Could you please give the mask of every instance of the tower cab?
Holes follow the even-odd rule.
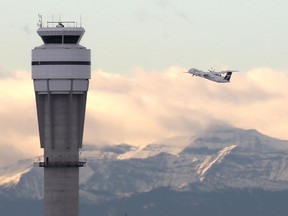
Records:
[[[39,28],[37,32],[42,39],[45,45],[46,44],[79,44],[80,41],[85,31],[84,28],[80,27],[70,27],[70,25],[65,26],[65,24],[59,21],[55,27],[53,27]]]

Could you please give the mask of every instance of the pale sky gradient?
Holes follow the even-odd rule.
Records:
[[[42,43],[36,32],[39,13],[43,15],[44,21],[58,20],[60,16],[62,20],[75,20],[79,22],[81,14],[83,25],[86,29],[87,33],[83,39],[82,44],[92,49],[93,61],[93,68],[115,73],[122,73],[129,72],[134,67],[141,66],[148,70],[164,70],[171,66],[180,66],[185,68],[194,67],[203,69],[216,68],[225,68],[238,69],[242,71],[257,67],[265,67],[288,70],[288,62],[286,58],[288,54],[288,46],[287,42],[288,30],[287,25],[288,15],[287,11],[288,1],[284,0],[200,0],[119,0],[86,0],[82,1],[68,0],[57,1],[53,0],[33,0],[23,1],[18,0],[14,1],[7,1],[1,4],[0,15],[2,32],[0,36],[0,67],[2,72],[14,70],[30,70],[30,53],[32,48]]]
[[[75,20],[79,22],[81,14],[83,27],[87,30],[81,44],[92,50],[92,76],[88,99],[84,143],[120,143],[124,142],[134,145],[140,145],[175,136],[193,135],[212,123],[221,122],[248,129],[253,128],[271,136],[287,139],[288,103],[288,42],[287,14],[288,1],[254,0],[245,1],[235,0],[203,0],[199,1],[183,0],[151,0],[139,1],[85,0],[81,2],[72,0],[54,1],[31,0],[27,1],[6,1],[1,7],[2,30],[0,48],[0,167],[22,158],[34,156],[41,154],[38,135],[34,94],[31,76],[31,49],[42,44],[37,32],[38,13],[43,15],[44,21],[57,20],[60,14],[62,20]],[[181,73],[191,67],[207,70],[211,67],[217,69],[237,69],[242,72],[233,75],[231,84],[220,84]]]

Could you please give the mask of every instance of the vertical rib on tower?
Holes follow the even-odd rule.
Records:
[[[45,216],[79,216],[79,168],[86,163],[79,161],[79,150],[82,146],[86,99],[89,81],[91,75],[90,68],[90,50],[78,44],[85,31],[83,27],[64,27],[63,23],[59,23],[56,27],[41,27],[36,31],[42,39],[44,44],[32,50],[32,76],[34,83],[41,148],[44,148],[44,161],[39,163],[39,166],[44,167]]]

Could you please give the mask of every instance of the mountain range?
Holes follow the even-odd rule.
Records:
[[[217,125],[209,128],[196,136],[175,137],[141,147],[137,147],[127,144],[100,147],[92,145],[84,146],[80,156],[87,161],[86,167],[80,169],[80,191],[81,215],[135,215],[139,216],[150,215],[172,215],[205,215],[226,216],[251,215],[259,215],[263,216],[274,215],[280,216],[288,214],[288,141],[276,139],[262,134],[255,130],[246,130],[229,126]],[[20,160],[17,164],[0,168],[0,213],[7,216],[20,214],[24,212],[28,215],[43,215],[43,169],[32,165],[38,158]]]

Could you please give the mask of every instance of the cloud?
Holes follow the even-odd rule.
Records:
[[[36,123],[36,110],[34,102],[33,84],[28,72],[18,71],[13,74],[7,75],[4,79],[0,80],[0,99],[1,103],[0,110],[0,128],[1,134],[0,143],[1,155],[4,154],[0,158],[0,166],[6,165],[19,159],[19,157],[27,157],[34,156],[41,153],[39,146],[37,126]]]
[[[9,76],[7,72],[5,73],[3,68],[0,64],[0,79],[4,79]]]
[[[99,139],[107,139],[112,142],[129,142],[133,144],[145,143],[162,138],[186,134],[194,134],[214,122],[225,122],[242,128],[255,128],[265,133],[281,138],[287,138],[286,132],[286,106],[288,102],[288,94],[285,90],[288,83],[288,78],[285,73],[263,68],[233,74],[231,84],[214,83],[207,80],[181,73],[183,69],[174,67],[162,72],[147,72],[138,68],[131,76],[121,76],[98,71],[93,73],[92,85],[89,93],[87,133],[87,139],[93,143],[92,129]]]
[[[0,65],[0,79],[4,77],[4,75],[2,67]]]
[[[219,84],[183,73],[184,68],[172,67],[164,71],[148,71],[138,68],[128,75],[113,74],[102,71],[94,71],[90,83],[90,87],[88,95],[85,125],[84,143],[94,144],[103,143],[127,143],[135,145],[143,145],[170,137],[186,135],[191,136],[196,134],[215,122],[221,122],[248,129],[254,128],[266,134],[280,138],[287,139],[287,126],[288,116],[287,112],[288,98],[287,86],[288,82],[288,76],[285,72],[277,71],[266,68],[259,68],[248,71],[233,74],[230,84]],[[39,143],[34,94],[32,81],[29,72],[19,71],[4,79],[0,80],[0,98],[1,102],[0,111],[0,129],[1,133],[0,146],[1,153],[12,157],[0,157],[0,166],[10,163],[22,157],[38,156],[42,153]]]

